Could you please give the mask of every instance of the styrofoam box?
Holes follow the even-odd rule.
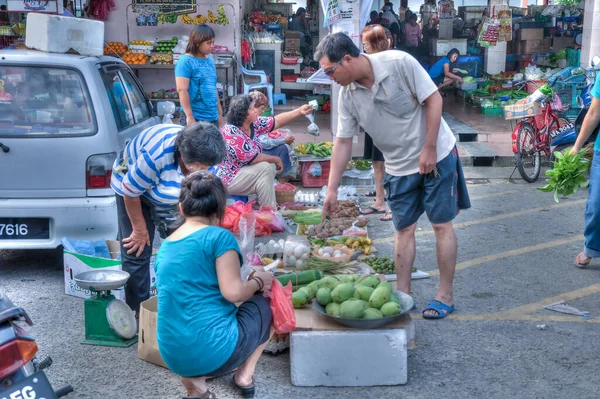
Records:
[[[432,39],[430,43],[431,47],[431,53],[436,56],[446,56],[449,51],[454,48],[458,49],[461,54],[467,54],[467,39]]]
[[[76,50],[79,54],[89,56],[100,56],[103,54],[104,40],[104,22],[77,18],[38,13],[28,13],[27,17],[26,32],[26,46],[37,50],[56,53],[65,53],[71,49]]]

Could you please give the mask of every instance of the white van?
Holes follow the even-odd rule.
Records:
[[[160,122],[134,73],[125,63],[113,57],[92,57],[31,51],[0,51],[0,249],[38,249],[59,247],[62,237],[95,240],[116,238],[118,227],[114,192],[110,188],[111,169],[117,153],[139,132]]]

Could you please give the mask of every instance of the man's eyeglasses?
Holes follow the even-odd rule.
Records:
[[[326,75],[332,77],[335,72],[336,68],[342,63],[343,59],[342,57],[331,69],[330,69],[324,72]]]

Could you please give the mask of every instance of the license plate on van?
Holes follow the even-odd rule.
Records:
[[[0,218],[0,240],[12,240],[35,239],[49,239],[50,232],[49,223],[49,219],[45,218]]]

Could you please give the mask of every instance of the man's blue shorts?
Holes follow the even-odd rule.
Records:
[[[386,173],[383,183],[386,195],[386,199],[392,213],[395,227],[397,231],[403,230],[416,223],[421,215],[426,211],[429,221],[433,224],[442,224],[453,220],[458,214],[461,209],[467,209],[471,207],[467,188],[460,161],[456,147],[447,156],[436,164],[439,176],[415,174],[404,176],[393,176]]]

